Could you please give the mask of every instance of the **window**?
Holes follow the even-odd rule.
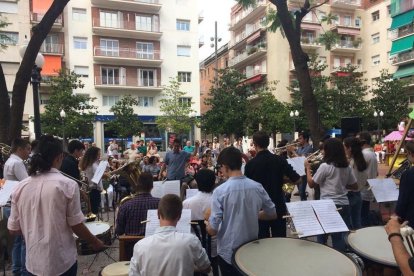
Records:
[[[119,96],[103,96],[103,106],[112,106],[116,104],[119,100]]]
[[[156,70],[146,69],[139,69],[138,72],[138,84],[139,86],[152,87],[156,86]]]
[[[346,14],[343,18],[344,25],[347,26],[351,26],[352,19],[351,16],[347,15]]]
[[[74,44],[74,49],[87,49],[87,38],[83,37],[75,37],[73,38]]]
[[[372,21],[378,21],[380,19],[380,15],[379,11],[376,11],[371,14],[372,16]]]
[[[191,82],[191,72],[178,72],[178,81],[181,82]]]
[[[2,2],[4,1],[0,2],[0,9],[1,13],[17,14],[18,12],[18,6],[16,2]]]
[[[150,16],[144,16],[136,15],[136,30],[147,31],[152,31],[152,17]]]
[[[138,97],[138,106],[145,107],[153,107],[154,103],[154,97]]]
[[[178,100],[180,100],[180,104],[183,106],[191,106],[191,98],[189,97],[183,97]]]
[[[120,84],[120,80],[119,73],[120,75],[119,68],[103,67],[102,69],[101,67],[102,83],[104,85],[118,85]]]
[[[372,43],[375,44],[380,42],[380,34],[378,33],[376,33],[371,36],[372,38]]]
[[[137,53],[137,58],[140,59],[154,59],[154,44],[149,42],[138,42],[136,43]]]
[[[49,95],[41,94],[40,95],[40,104],[43,105],[47,105],[50,101],[50,97]]]
[[[119,56],[119,42],[118,40],[106,39],[100,39],[100,51],[101,55],[108,56]]]
[[[372,64],[375,65],[379,65],[380,63],[380,55],[374,55],[376,56],[372,56],[371,60],[372,58]]]
[[[390,15],[391,15],[391,5],[388,5],[387,8],[387,14]]]
[[[355,27],[361,27],[362,25],[362,21],[361,17],[356,17],[355,20]]]
[[[86,13],[86,9],[74,8],[72,10],[72,20],[74,21],[85,22],[87,18]]]
[[[116,12],[100,11],[100,26],[103,27],[114,28],[118,28],[120,27],[118,13]]]
[[[176,29],[182,31],[189,31],[190,29],[190,21],[188,20],[183,20],[177,19],[176,22]]]
[[[177,48],[177,56],[181,56],[190,57],[191,55],[191,48],[190,46],[186,46],[178,45]]]
[[[88,77],[89,75],[89,67],[87,66],[76,66],[75,64],[74,69],[75,74],[76,74],[80,77]]]
[[[0,32],[0,44],[3,45],[17,45],[19,38],[19,34],[16,32]]]

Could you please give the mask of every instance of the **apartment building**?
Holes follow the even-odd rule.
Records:
[[[391,7],[392,23],[390,28],[391,32],[392,46],[390,52],[390,59],[392,60],[392,64],[398,68],[394,75],[394,78],[402,79],[408,82],[408,96],[410,105],[414,107],[414,54],[413,50],[414,42],[414,24],[413,20],[414,16],[414,1],[402,0],[392,0]]]
[[[368,0],[330,0],[328,4],[320,6],[303,18],[301,44],[305,52],[318,54],[320,60],[328,65],[324,74],[341,74],[340,67],[345,67],[349,64],[357,66],[358,70],[366,71],[367,84],[371,87],[375,78],[379,76],[382,69],[388,69],[392,74],[395,70],[391,63],[388,52],[391,45],[391,40],[388,35],[388,29],[391,24],[391,18],[389,10],[390,1]],[[265,14],[274,6],[265,0],[259,0],[255,7],[244,9],[239,5],[235,5],[231,11],[231,21],[229,29],[231,33],[231,40],[229,44],[229,65],[245,74],[252,84],[259,87],[267,82],[278,81],[275,97],[285,102],[291,102],[290,92],[286,89],[293,79],[297,79],[287,39],[282,36],[280,30],[274,33],[267,32],[262,24]],[[324,46],[319,43],[319,36],[324,32],[330,30],[338,34],[339,39],[329,52]],[[291,12],[299,8],[304,0],[290,0],[289,5]],[[321,20],[329,14],[336,15],[336,19],[330,25]]]
[[[181,83],[181,90],[186,92],[186,97],[182,98],[183,103],[192,103],[192,107],[196,112],[193,116],[199,115],[200,105],[198,62],[198,49],[199,45],[198,32],[199,15],[197,1],[182,0],[71,0],[67,5],[63,13],[56,21],[40,50],[46,59],[42,72],[43,78],[55,75],[58,70],[65,67],[75,71],[80,77],[86,87],[74,92],[86,94],[97,99],[94,104],[98,106],[98,115],[94,124],[94,140],[98,147],[104,148],[105,142],[116,135],[106,128],[106,123],[114,118],[109,109],[124,95],[131,95],[139,100],[139,105],[133,109],[144,124],[144,130],[141,135],[162,145],[166,144],[166,134],[157,128],[155,121],[157,116],[161,115],[159,101],[162,97],[163,86],[168,85],[171,78],[178,78]],[[3,65],[7,58],[12,65],[7,68],[10,73],[8,84],[14,81],[13,77],[19,64],[18,48],[25,35],[30,36],[30,29],[33,24],[38,24],[54,0],[22,0],[18,1],[0,1],[0,12],[11,11],[10,20],[12,24],[6,32],[13,32],[15,42],[0,59]],[[41,104],[46,104],[49,97],[48,87],[46,85],[41,88],[40,94]],[[194,126],[190,137],[199,137],[199,131]],[[26,115],[32,115],[31,105],[27,104]],[[27,103],[32,101],[28,98]]]

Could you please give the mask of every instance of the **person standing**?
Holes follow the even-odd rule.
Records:
[[[287,212],[284,196],[282,188],[285,176],[291,180],[289,181],[294,183],[299,181],[300,177],[287,162],[285,158],[273,154],[267,149],[269,145],[269,136],[264,131],[260,131],[253,134],[253,143],[257,152],[256,156],[248,162],[245,168],[245,176],[262,184],[264,188],[269,195],[271,199],[276,206],[276,210],[278,215],[278,219],[267,221],[259,221],[259,238],[276,237],[286,237],[286,221],[283,217]]]
[[[173,144],[173,151],[167,152],[164,161],[164,163],[161,169],[159,179],[163,179],[162,174],[166,168],[167,171],[167,180],[181,180],[185,175],[185,170],[186,164],[190,159],[190,154],[180,149],[180,139],[174,139]]]
[[[259,230],[258,219],[268,219],[273,220],[277,218],[275,206],[266,191],[261,184],[248,178],[242,174],[241,170],[242,162],[242,153],[234,147],[229,147],[222,150],[217,161],[220,167],[220,171],[228,180],[219,186],[213,191],[211,207],[211,214],[208,221],[206,221],[208,233],[213,236],[217,234],[218,252],[218,261],[222,276],[226,276],[239,275],[236,269],[232,264],[232,256],[235,249],[247,242],[257,239]]]
[[[16,138],[12,143],[11,148],[11,154],[4,166],[4,170],[3,172],[5,180],[18,181],[22,181],[28,177],[27,170],[25,166],[24,161],[28,159],[31,153],[31,147],[29,141],[20,138]],[[12,271],[13,275],[26,275],[27,273],[25,265],[26,249],[25,242],[22,235],[16,235],[13,243],[12,254]],[[11,209],[9,202],[5,208],[4,206],[4,211],[6,219],[9,218]]]
[[[83,223],[84,217],[80,208],[78,183],[62,175],[58,170],[61,166],[63,158],[63,148],[61,142],[52,136],[41,136],[39,143],[39,150],[32,158],[31,168],[29,172],[30,176],[19,183],[13,194],[11,215],[8,221],[8,228],[11,234],[22,234],[27,244],[26,268],[30,275],[43,275],[48,276],[56,275],[75,276],[77,271],[77,252],[74,234],[90,243],[93,249],[98,250],[105,248],[103,243],[90,233]]]
[[[129,163],[132,162],[136,161],[138,158],[138,152],[136,148],[136,145],[132,143],[130,146],[131,147],[123,152],[124,156],[127,158]]]
[[[78,180],[80,180],[80,176],[79,163],[78,159],[82,157],[84,152],[85,148],[84,144],[78,140],[73,140],[69,142],[68,147],[68,151],[69,153],[63,160],[60,170],[64,173]]]

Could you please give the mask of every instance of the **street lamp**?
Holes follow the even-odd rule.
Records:
[[[379,139],[380,141],[381,139],[380,126],[381,118],[384,116],[384,112],[382,111],[376,112],[378,111],[374,111],[374,117],[378,118],[377,119],[377,131]]]
[[[222,39],[220,38],[218,38],[217,29],[217,21],[215,21],[215,35],[214,37],[210,37],[210,39],[212,42],[210,45],[211,48],[215,48],[215,82],[215,86],[217,89],[218,77],[218,42],[221,42]]]
[[[30,83],[32,84],[33,90],[33,97],[34,119],[34,125],[35,139],[40,139],[41,134],[40,113],[40,109],[39,90],[41,79],[42,81],[41,75],[41,71],[45,61],[43,55],[40,53],[38,53],[34,64],[32,70],[31,75],[31,79]],[[23,59],[28,43],[26,36],[22,45],[19,50],[19,54]]]
[[[298,110],[294,110],[296,111],[291,111],[290,114],[290,116],[293,120],[293,139],[295,139],[296,125],[296,120],[299,115],[299,114]]]
[[[66,114],[63,108],[60,112],[60,117],[62,118],[63,126],[62,137],[63,135],[63,148],[65,149],[66,142],[65,139],[65,120]]]

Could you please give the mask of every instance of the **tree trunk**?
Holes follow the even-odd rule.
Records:
[[[270,0],[277,8],[279,20],[280,20],[282,27],[290,46],[292,57],[294,63],[300,90],[302,95],[302,104],[307,117],[307,118],[314,146],[318,144],[322,137],[322,132],[318,123],[318,104],[314,95],[308,65],[307,63],[309,59],[308,55],[302,50],[300,42],[301,34],[301,22],[303,17],[308,13],[309,5],[309,1],[305,2],[304,7],[300,10],[299,14],[296,14],[295,22],[292,22],[291,12],[289,12],[286,0]]]
[[[31,74],[32,69],[38,53],[41,46],[48,33],[49,33],[56,19],[62,12],[69,0],[55,0],[39,24],[34,26],[32,29],[32,36],[28,45],[20,66],[18,70],[13,88],[12,104],[10,112],[10,122],[6,121],[6,124],[9,124],[8,140],[11,141],[15,138],[21,136],[22,122],[27,89]],[[4,106],[4,97],[0,97],[0,106]],[[0,119],[1,120],[5,119],[3,115]],[[0,127],[5,123],[1,122]]]
[[[10,116],[10,99],[9,99],[7,86],[4,73],[3,70],[1,63],[0,66],[0,111],[1,109],[0,116],[0,142],[3,143],[8,143],[9,124]]]

